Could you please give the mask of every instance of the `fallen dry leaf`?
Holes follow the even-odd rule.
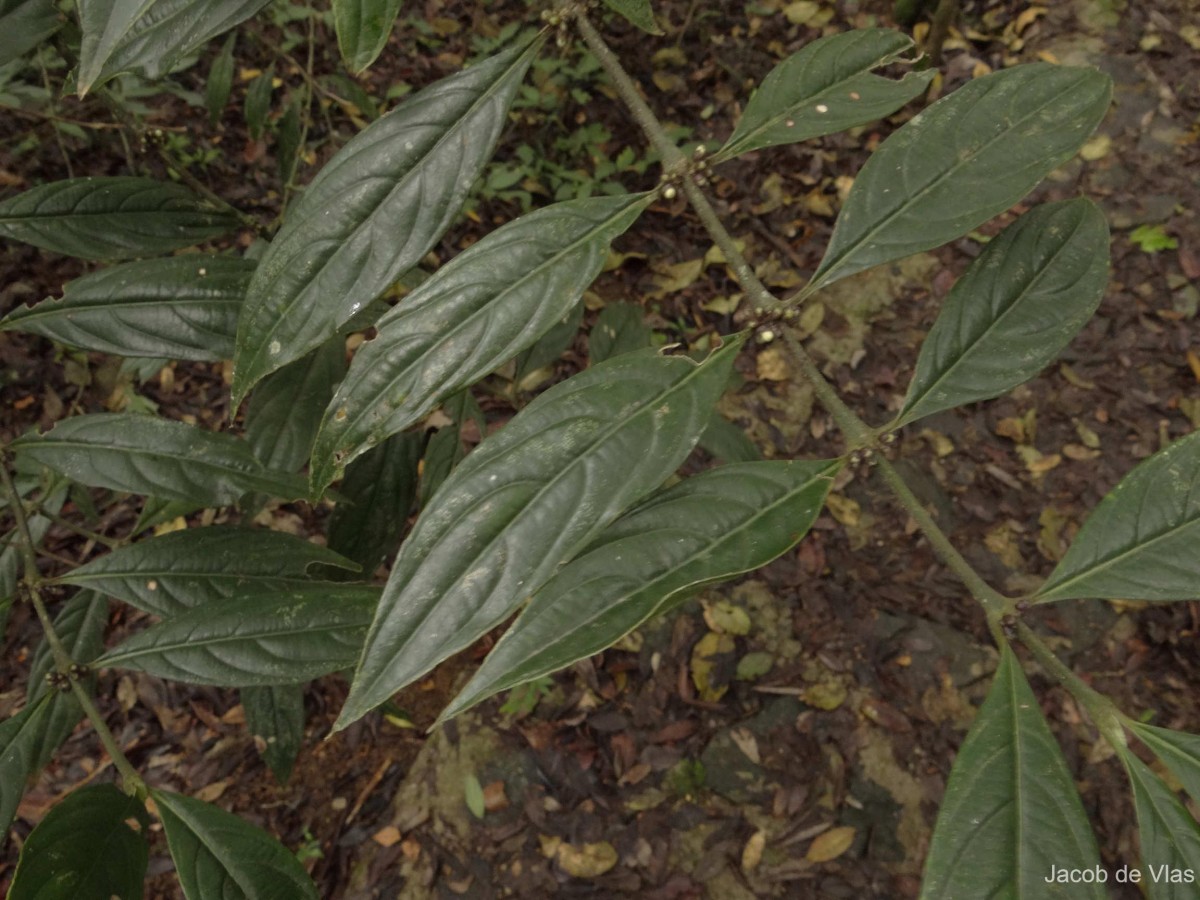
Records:
[[[840,826],[828,830],[815,838],[806,853],[806,859],[810,862],[818,863],[832,860],[840,856],[848,850],[853,843],[856,835],[856,828],[849,826]]]
[[[372,838],[376,843],[385,848],[391,847],[401,840],[401,832],[395,825],[388,825],[373,834]]]

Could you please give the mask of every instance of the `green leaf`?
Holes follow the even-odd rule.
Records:
[[[1145,253],[1153,254],[1163,250],[1172,250],[1178,248],[1178,241],[1167,234],[1162,225],[1140,225],[1129,234],[1129,240],[1140,248]]]
[[[358,563],[367,578],[396,549],[415,500],[419,464],[424,443],[423,435],[407,433],[394,436],[362,456],[348,467],[339,492],[346,499],[338,503],[329,519],[328,546]]]
[[[332,0],[334,21],[340,53],[348,68],[355,74],[361,74],[374,62],[386,44],[401,5],[401,0]]]
[[[754,462],[762,458],[759,448],[746,434],[742,428],[727,420],[715,411],[698,442],[700,447],[713,456],[730,463]]]
[[[1141,723],[1126,721],[1127,725],[1141,741],[1147,745],[1179,781],[1194,801],[1200,804],[1200,735],[1185,733]]]
[[[603,0],[604,5],[624,18],[641,30],[653,35],[660,35],[664,33],[655,20],[651,6],[650,0]]]
[[[190,500],[206,506],[229,505],[251,491],[294,500],[306,494],[302,477],[268,470],[257,460],[247,443],[229,434],[212,432],[181,423],[134,414],[92,414],[65,419],[43,435],[26,435],[11,444],[11,448],[84,485],[178,500]]]
[[[714,158],[718,162],[756,149],[808,140],[880,119],[899,109],[926,89],[936,70],[908,73],[898,81],[872,74],[871,70],[893,62],[914,45],[908,36],[890,29],[859,29],[818,39],[778,64],[764,79],[753,96],[730,139]]]
[[[492,153],[522,79],[543,40],[537,39],[492,57],[424,89],[350,140],[324,167],[296,205],[264,255],[252,280],[239,329],[233,388],[235,407],[258,380],[324,342],[347,320],[422,259],[454,219],[480,171]]]
[[[280,471],[294,472],[302,468],[311,453],[314,436],[336,386],[346,373],[346,350],[344,338],[336,335],[316,350],[265,378],[251,396],[245,418],[245,438],[265,466]]]
[[[1195,551],[1200,533],[1200,431],[1180,439],[1135,467],[1092,511],[1062,559],[1035,595],[1037,602],[1079,598],[1109,598],[1139,600],[1190,600],[1200,598],[1200,555]]]
[[[303,741],[305,717],[304,690],[302,684],[270,687],[247,687],[240,691],[248,729],[253,736],[263,742],[260,753],[280,785],[287,783]]]
[[[573,345],[582,321],[585,304],[580,300],[544,334],[537,341],[515,357],[514,376],[513,381],[519,386],[528,375],[551,364],[560,358],[564,352]]]
[[[1200,869],[1200,826],[1172,791],[1139,759],[1129,749],[1123,749],[1119,754],[1130,779],[1139,828],[1143,882],[1153,900],[1193,900],[1197,892],[1196,880]]]
[[[180,517],[185,517],[203,508],[203,504],[199,504],[192,501],[183,501],[164,499],[148,496],[145,500],[138,518],[130,534],[136,535],[156,526]]]
[[[420,470],[418,505],[421,510],[425,509],[436,492],[467,453],[463,440],[463,430],[469,420],[475,420],[480,436],[487,434],[486,423],[482,410],[468,388],[447,399],[442,405],[443,412],[451,419],[451,423],[437,430],[429,439],[425,447]]]
[[[300,143],[304,134],[301,124],[301,99],[295,96],[288,104],[277,124],[275,150],[280,182],[284,185],[289,185],[293,180],[301,153],[304,149]]]
[[[545,675],[603,650],[651,617],[669,609],[701,587],[765,565],[798,543],[821,509],[840,462],[827,460],[754,462],[715,468],[653,495],[611,525],[535,594],[529,605],[495,647],[475,675],[441,716],[444,720],[498,692]]]
[[[22,711],[0,723],[0,834],[6,834],[12,822],[28,780],[34,771],[37,750],[49,704],[45,698],[26,703]]]
[[[44,184],[0,202],[0,235],[62,254],[87,259],[120,259],[151,256],[190,246],[232,230],[238,221],[231,211],[219,209],[181,185],[138,177],[113,176],[68,179]]]
[[[443,485],[403,546],[393,566],[347,700],[335,728],[345,727],[450,655],[467,646],[506,617],[627,506],[654,489],[677,468],[695,444],[729,378],[734,359],[746,339],[744,333],[731,338],[701,365],[682,357],[663,357],[652,351],[624,355],[580,373],[540,395],[500,431],[486,438]]]
[[[279,591],[238,595],[212,601],[181,613],[134,635],[96,660],[95,666],[132,669],[181,682],[229,687],[276,686],[302,683],[349,666],[356,659],[380,592],[372,586],[321,583]]]
[[[859,271],[944,244],[1002,212],[1026,195],[1042,178],[1073,155],[1103,118],[1111,99],[1111,79],[1097,70],[1036,63],[1012,68],[977,78],[925,109],[884,141],[860,171],[840,214],[828,248],[806,291],[811,291]]]
[[[482,786],[477,776],[472,772],[464,776],[464,801],[469,810],[476,819],[483,819],[486,812],[486,802]]]
[[[73,692],[52,690],[44,678],[55,669],[53,656],[48,643],[43,638],[34,655],[29,674],[29,694],[35,700],[49,693],[49,707],[40,730],[39,738],[34,747],[34,771],[39,771],[47,765],[63,741],[69,737],[83,716],[82,708]],[[109,618],[108,599],[87,590],[78,592],[66,602],[54,620],[55,630],[71,658],[82,664],[88,664],[103,652],[105,631]],[[95,695],[96,680],[94,675],[90,675],[80,682],[89,695]]]
[[[645,312],[640,305],[628,303],[612,303],[605,306],[599,315],[589,335],[588,344],[590,363],[596,364],[621,354],[638,350],[651,346],[652,331],[644,320]]]
[[[151,791],[185,897],[191,900],[318,900],[317,889],[294,855],[266,833],[234,815],[202,801],[169,792]]]
[[[52,808],[28,837],[23,847],[7,900],[82,900],[86,898],[120,898],[124,900],[141,900],[149,856],[148,846],[144,833],[150,821],[141,801],[124,793],[112,784],[95,784],[76,789]],[[127,820],[139,822],[139,830],[132,829]]]
[[[0,330],[18,330],[38,334],[72,347],[126,357],[159,357],[182,360],[213,361],[232,358],[238,314],[255,264],[242,259],[204,255],[187,255],[132,262],[106,268],[68,283],[61,299],[48,299],[32,307],[19,306],[0,322]]]
[[[0,552],[0,604],[8,603],[14,595],[20,578],[23,564],[21,549],[15,531],[11,531],[4,536],[6,542]],[[46,516],[39,512],[28,516],[27,523],[35,548],[39,546],[53,521]],[[56,488],[40,501],[42,507],[52,514],[58,514],[67,498],[67,491],[65,483]],[[0,635],[2,635],[6,615],[0,612]]]
[[[375,444],[413,424],[445,398],[469,386],[529,346],[568,313],[603,266],[610,242],[632,224],[653,198],[649,194],[591,199],[555,204],[522,217],[484,237],[420,285],[377,324],[377,336],[360,347],[325,416],[314,445],[311,484],[317,492],[337,477],[341,467]]]
[[[61,25],[61,20],[57,12],[55,0],[0,0],[0,64],[6,64],[18,58],[56,32]]]
[[[1103,297],[1108,273],[1108,229],[1102,212],[1089,200],[1080,198],[1041,206],[1024,215],[993,239],[956,283],[922,347],[916,370],[896,426],[960,405],[1000,395],[1034,376],[1062,350],[1092,315]]]
[[[1094,883],[1047,883],[1052,870],[1093,869],[1100,864],[1098,850],[1068,766],[1010,647],[1004,643],[994,683],[954,763],[926,862],[921,898],[1000,897],[1074,900],[1107,898],[1105,887]]]
[[[353,570],[356,564],[330,549],[282,532],[225,525],[219,525],[172,532],[121,547],[57,577],[54,583],[78,585],[100,591],[154,615],[169,617],[207,603],[241,594],[299,589],[314,585],[307,573],[310,567],[318,564]]]
[[[248,87],[246,93],[244,111],[245,119],[250,138],[256,141],[262,137],[270,107],[273,90],[274,66],[272,65],[252,81]]]
[[[208,78],[205,84],[205,105],[209,115],[210,125],[215,127],[221,117],[231,94],[235,67],[234,55],[237,33],[232,31],[225,41],[220,52],[211,65]]]
[[[77,79],[79,96],[83,96],[94,87],[123,72],[136,72],[151,80],[157,80],[172,70],[188,55],[211,39],[251,17],[267,4],[268,0],[78,0],[80,23],[83,37]]]

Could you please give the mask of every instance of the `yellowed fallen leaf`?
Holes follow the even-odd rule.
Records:
[[[822,303],[817,302],[806,306],[796,321],[794,328],[795,337],[799,340],[807,339],[818,330],[823,322],[826,309]]]
[[[1079,154],[1084,160],[1093,161],[1100,159],[1107,155],[1111,148],[1112,141],[1108,135],[1103,134],[1099,134],[1086,142],[1081,148]]]
[[[840,494],[830,493],[826,499],[826,504],[834,518],[842,525],[851,526],[857,525],[861,520],[861,506],[857,501]]]
[[[856,828],[849,826],[840,826],[828,830],[815,838],[806,853],[806,859],[810,862],[818,863],[833,860],[847,851],[853,843],[856,835]]]
[[[647,292],[647,296],[652,299],[682,290],[696,281],[703,269],[703,259],[696,259],[667,265],[657,268],[653,277],[654,287],[651,291]]]
[[[1014,29],[1018,34],[1023,31],[1039,17],[1046,15],[1047,11],[1046,7],[1036,6],[1030,6],[1017,15],[1014,24]]]
[[[927,428],[920,431],[920,437],[926,440],[930,445],[934,451],[937,457],[942,458],[949,455],[954,452],[955,447],[950,438],[939,432]]]
[[[705,622],[712,631],[722,633],[737,635],[747,635],[751,628],[750,618],[746,610],[726,600],[720,600],[715,603],[705,604],[703,615]]]
[[[562,842],[557,846],[554,858],[563,871],[575,878],[595,878],[611,870],[618,862],[619,856],[613,845],[607,842],[574,845]]]
[[[736,645],[733,636],[710,631],[696,643],[691,654],[690,665],[692,680],[701,699],[710,702],[714,702],[720,699],[728,689],[728,684],[714,684],[712,678],[713,672],[721,656],[734,653]]]
[[[744,872],[750,872],[757,868],[761,861],[766,841],[766,833],[759,829],[748,840],[743,849],[741,857],[741,866]]]
[[[401,840],[401,832],[395,825],[390,825],[382,828],[372,835],[372,838],[376,843],[385,848],[391,847]]]
[[[777,346],[772,346],[758,353],[756,360],[756,367],[759,380],[768,381],[786,381],[790,377],[787,360],[783,350]]]
[[[784,7],[783,12],[790,24],[797,25],[808,24],[821,10],[820,4],[814,0],[797,0]]]
[[[809,706],[827,711],[831,711],[841,706],[847,697],[847,691],[845,687],[840,681],[831,678],[825,681],[807,686],[801,691],[800,699]]]

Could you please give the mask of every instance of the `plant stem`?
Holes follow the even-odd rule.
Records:
[[[37,510],[37,514],[41,515],[55,523],[87,539],[111,549],[121,546],[121,541],[109,538],[96,532],[75,524],[60,515],[52,512],[41,505]]]
[[[704,193],[694,181],[689,161],[671,141],[665,130],[618,59],[582,11],[574,11],[575,23],[585,42],[611,80],[619,96],[629,109],[634,119],[663,158],[666,177],[679,179],[683,191],[712,240],[721,250],[752,304],[768,312],[777,311],[786,306],[766,289],[734,242]],[[1012,612],[1014,602],[987,585],[955,548],[891,464],[879,454],[878,459],[885,482],[917,523],[941,559],[960,579],[984,609],[994,633],[998,630],[1000,617]],[[780,334],[803,376],[811,385],[816,396],[846,437],[848,453],[860,449],[877,449],[879,430],[871,427],[848,406],[821,373],[814,360],[788,330],[785,321],[779,321],[775,327],[768,326],[773,338]]]
[[[1102,735],[1118,751],[1123,750],[1127,744],[1122,724],[1123,716],[1111,700],[1098,692],[1080,678],[1054,654],[1038,635],[1025,622],[1017,621],[1016,626],[1017,638],[1032,654],[1047,674],[1063,685],[1084,708]]]
[[[58,634],[41,595],[42,578],[37,568],[35,547],[23,506],[9,471],[7,453],[0,453],[0,480],[13,512],[23,561],[23,579],[29,598],[40,621],[58,672],[67,678],[72,690],[84,713],[91,722],[101,742],[121,776],[125,790],[142,798],[148,793],[145,783],[124,754],[92,698],[73,674],[77,665]]]

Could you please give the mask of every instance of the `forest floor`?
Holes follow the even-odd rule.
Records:
[[[217,802],[268,828],[302,856],[328,898],[523,897],[759,898],[912,898],[951,766],[997,661],[981,612],[865,466],[838,480],[831,502],[799,547],[763,570],[704,594],[604,653],[528,690],[487,702],[429,735],[425,731],[490,645],[484,640],[397,697],[391,716],[372,715],[327,741],[346,683],[329,677],[308,689],[306,739],[288,783],[276,784],[246,731],[236,692],[182,686],[133,673],[102,673],[98,695],[120,743],[154,783]],[[1101,203],[1113,232],[1111,283],[1098,313],[1052,367],[1005,397],[924,420],[898,435],[896,463],[969,561],[997,588],[1021,592],[1048,573],[1089,511],[1132,465],[1200,425],[1200,18],[1190,0],[1022,2],[966,0],[934,89],[942,94],[987,71],[1037,59],[1097,65],[1115,79],[1115,102],[1097,137],[1022,204],[1085,194]],[[653,39],[615,21],[607,33],[659,115],[707,141],[726,138],[750,89],[777,61],[825,32],[892,22],[890,1],[709,3],[655,2],[666,36]],[[806,345],[849,403],[875,424],[897,407],[939,302],[982,244],[974,237],[840,283],[821,296],[825,313]],[[758,152],[720,168],[713,181],[719,210],[769,287],[787,291],[816,267],[847,185],[871,149],[920,104],[890,121],[803,145]],[[1030,614],[1069,662],[1129,713],[1162,725],[1200,732],[1200,602],[1153,605],[1069,601]],[[636,302],[665,341],[689,343],[712,331],[730,332],[738,288],[688,208],[660,202],[617,244],[612,266],[590,290],[582,333],[551,372],[559,380],[586,364],[589,327],[605,303]],[[533,74],[545,97],[528,101],[497,156],[531,185],[570,191],[597,153],[634,160],[617,177],[631,190],[654,185],[655,166],[638,173],[644,139],[570,50]],[[0,416],[17,428],[111,405],[115,393],[144,395],[169,416],[221,422],[229,400],[221,366],[182,365],[139,386],[95,356],[86,379],[61,363],[49,341],[0,333],[0,356],[8,373]],[[472,40],[530,15],[520,0],[414,2],[352,102],[331,102],[312,128],[301,183],[388,97],[446,75],[473,53]],[[173,77],[179,90],[133,99],[198,181],[265,223],[277,216],[282,196],[272,142],[250,140],[240,111],[244,79],[215,127],[197,102],[217,41],[197,66]],[[771,457],[833,457],[841,451],[836,428],[783,358],[768,346],[742,354],[743,385],[721,407]],[[1136,861],[1134,816],[1122,769],[1068,695],[1035,676],[1034,685],[1072,768],[1109,868]],[[35,115],[0,116],[0,184],[10,191],[69,174],[128,173],[127,154],[111,130],[61,136]],[[56,799],[110,767],[91,730],[81,726],[21,803],[17,830],[24,834]],[[11,243],[0,250],[0,311],[56,293],[86,266]],[[238,69],[277,67],[282,94],[299,87],[305,25],[264,17],[236,46]],[[17,702],[39,631],[27,612],[17,608],[2,639],[0,710]],[[442,261],[521,209],[498,179],[435,252]],[[337,47],[318,20],[314,69],[331,98],[346,99],[354,83],[334,80]],[[269,510],[274,526],[319,533],[325,512],[298,505]],[[151,897],[175,897],[168,856],[153,856]],[[111,121],[105,109],[64,98],[56,115],[83,121]],[[574,157],[564,173],[519,157],[519,145]],[[47,547],[72,560],[92,549],[56,527]],[[512,414],[500,391],[477,394],[493,424]],[[1176,244],[1153,252],[1130,235],[1144,225]],[[464,785],[482,786],[486,812],[470,812]],[[0,856],[0,886],[16,861],[12,841]],[[129,627],[128,612],[114,609],[113,635]],[[138,509],[109,522],[127,530]],[[993,235],[1013,212],[981,229]]]

